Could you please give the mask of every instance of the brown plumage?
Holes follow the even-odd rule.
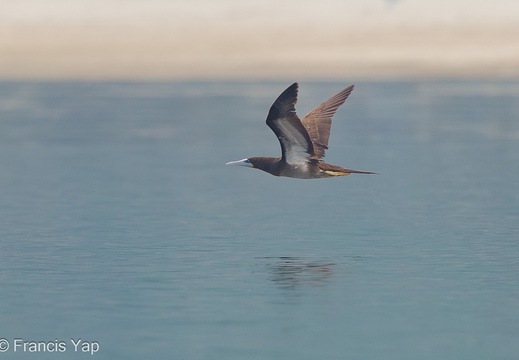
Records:
[[[307,114],[301,121],[294,110],[297,99],[298,84],[294,83],[279,96],[269,110],[266,123],[277,136],[281,146],[282,154],[281,158],[267,157],[254,157],[227,163],[231,165],[243,165],[259,169],[276,176],[281,176],[306,179],[335,177],[348,175],[352,173],[375,174],[372,172],[349,169],[325,163],[322,159],[328,146],[331,124],[331,120],[336,111],[344,102],[353,90],[354,86],[350,86],[321,104]]]

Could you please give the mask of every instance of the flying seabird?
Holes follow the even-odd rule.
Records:
[[[339,106],[341,106],[353,90],[355,85],[349,86],[308,113],[301,121],[295,111],[295,105],[297,101],[298,83],[296,82],[287,88],[276,100],[271,107],[267,116],[266,123],[276,135],[281,145],[282,154],[281,158],[267,157],[252,157],[226,163],[226,165],[241,165],[259,169],[276,176],[280,176],[305,179],[324,178],[348,175],[352,173],[369,174],[376,174],[373,172],[349,169],[327,163],[323,161],[328,144],[332,118]]]

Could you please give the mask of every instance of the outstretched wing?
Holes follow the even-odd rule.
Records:
[[[289,164],[300,164],[308,162],[309,157],[314,156],[314,150],[312,142],[308,133],[295,111],[295,106],[297,99],[298,84],[294,83],[289,87],[279,96],[271,107],[267,118],[266,123],[273,131],[279,139],[282,150],[282,159]]]
[[[315,158],[320,159],[324,158],[326,149],[328,149],[328,143],[330,132],[332,118],[338,108],[343,104],[354,88],[354,85],[351,85],[334,96],[324,102],[308,113],[301,121],[308,133],[313,144],[315,154]]]

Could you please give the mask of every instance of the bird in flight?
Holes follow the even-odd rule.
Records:
[[[295,112],[295,105],[297,101],[298,83],[296,82],[287,88],[276,100],[271,107],[267,116],[266,123],[272,130],[280,141],[282,156],[278,158],[272,157],[252,157],[226,163],[226,165],[241,165],[259,169],[276,176],[280,176],[305,179],[326,178],[348,175],[352,173],[367,174],[376,174],[373,172],[349,169],[327,163],[323,161],[328,145],[332,118],[339,106],[341,106],[354,89],[354,84],[348,87],[310,111],[301,121]]]

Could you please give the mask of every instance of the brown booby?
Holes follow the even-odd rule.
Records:
[[[276,176],[280,176],[305,179],[324,178],[348,175],[352,173],[369,174],[376,174],[373,172],[349,169],[327,163],[323,161],[328,144],[332,118],[339,106],[341,106],[353,90],[355,85],[349,86],[311,111],[301,120],[296,114],[295,105],[297,101],[298,83],[296,82],[287,88],[276,100],[271,107],[267,117],[266,123],[276,135],[281,145],[282,154],[281,158],[267,157],[252,157],[226,163],[226,165],[241,165],[259,169]]]

